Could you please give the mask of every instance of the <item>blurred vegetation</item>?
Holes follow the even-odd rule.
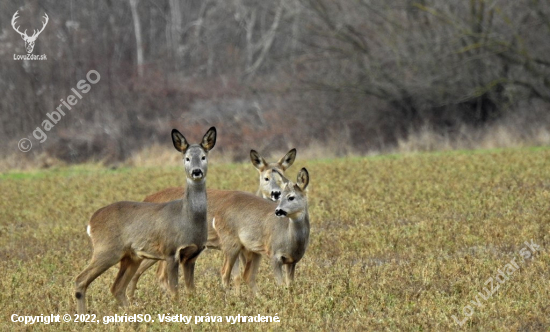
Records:
[[[192,128],[198,136],[208,124],[220,128],[220,151],[231,155],[234,160],[245,160],[249,147],[268,151],[314,146],[338,156],[395,150],[405,145],[416,150],[438,149],[442,139],[451,148],[473,148],[492,140],[492,146],[545,145],[550,144],[550,2],[535,0],[506,1],[474,0],[453,3],[430,0],[371,1],[285,0],[267,1],[248,0],[76,1],[33,0],[25,3],[9,0],[0,3],[0,139],[6,143],[0,149],[0,156],[21,155],[15,146],[21,137],[30,137],[34,149],[24,157],[46,155],[71,163],[94,160],[113,162],[128,159],[137,151],[157,143],[164,144],[171,128]],[[31,134],[72,91],[89,70],[96,70],[102,78],[48,133],[46,142],[40,143]],[[12,54],[25,54],[24,43],[9,23],[18,9],[21,29],[39,28],[42,15],[48,13],[50,21],[36,42],[34,54],[47,54],[47,61],[15,61]],[[414,145],[425,131],[430,133],[432,140]],[[503,131],[513,138],[503,139]]]

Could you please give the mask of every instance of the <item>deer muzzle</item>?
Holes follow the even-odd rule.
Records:
[[[287,215],[287,212],[279,208],[278,207],[275,211],[276,216],[281,217],[283,217]]]
[[[194,180],[203,178],[204,175],[201,169],[193,169],[191,173],[191,175]]]
[[[271,194],[271,199],[274,201],[278,201],[281,195],[281,192],[279,191],[272,191]]]

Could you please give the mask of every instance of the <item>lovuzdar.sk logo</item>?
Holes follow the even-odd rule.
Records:
[[[16,11],[12,18],[12,26],[15,31],[20,34],[25,43],[25,47],[27,54],[23,55],[18,55],[14,54],[14,60],[47,60],[46,54],[38,55],[34,55],[32,54],[36,40],[42,32],[46,26],[49,20],[49,16],[45,13],[43,17],[46,20],[42,22],[42,28],[39,30],[33,29],[33,33],[31,36],[27,35],[27,28],[22,32],[19,30],[20,26],[16,26],[16,21],[19,17],[18,15],[18,11]]]

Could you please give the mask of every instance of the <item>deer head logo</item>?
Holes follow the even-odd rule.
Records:
[[[18,17],[18,11],[15,11],[17,12],[13,15],[12,22],[12,26],[16,32],[20,34],[22,38],[25,42],[25,47],[28,54],[32,53],[34,46],[36,40],[42,31],[43,31],[49,20],[48,14],[44,14],[43,18],[45,18],[45,21],[41,23],[43,23],[43,27],[39,30],[33,30],[33,35],[29,37],[26,33],[27,29],[23,32],[19,32],[19,26],[16,28],[15,24]]]

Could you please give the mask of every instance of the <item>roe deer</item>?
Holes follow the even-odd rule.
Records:
[[[244,271],[243,278],[249,285],[253,293],[256,293],[255,278],[262,254],[269,258],[273,267],[277,283],[281,283],[283,279],[283,265],[286,265],[286,284],[290,285],[294,277],[295,267],[303,256],[308,245],[310,227],[306,191],[309,181],[309,175],[306,169],[302,168],[298,175],[296,184],[287,180],[279,173],[284,182],[279,203],[267,201],[243,192],[235,191],[217,191],[212,197],[220,207],[216,216],[215,229],[221,239],[221,249],[224,255],[224,263],[221,271],[222,283],[226,289],[229,285],[231,271],[236,260],[241,252],[246,258],[246,265]]]
[[[279,199],[281,192],[281,178],[277,176],[273,176],[273,171],[283,174],[294,162],[296,157],[296,149],[293,148],[277,161],[269,163],[255,150],[250,150],[250,159],[255,168],[259,171],[260,177],[260,183],[256,194],[266,199],[270,199],[275,201]],[[205,246],[210,249],[220,249],[220,243],[218,235],[213,226],[213,218],[219,211],[220,207],[216,199],[218,190],[212,189],[207,189],[208,201],[207,213],[208,227],[208,238]],[[182,187],[171,187],[146,197],[144,201],[157,203],[170,201],[183,196],[186,190]],[[140,265],[137,271],[130,282],[128,288],[128,296],[132,298],[136,289],[139,279],[144,272],[156,263],[156,260],[144,260]],[[164,262],[160,262],[157,272],[158,277],[163,279]],[[243,267],[246,263],[246,258],[242,255],[241,259]]]
[[[276,170],[283,174],[294,162],[296,155],[296,149],[292,149],[276,163],[267,163],[261,155],[254,150],[250,150],[250,158],[253,165],[259,172],[260,177],[259,180],[259,187],[256,193],[257,196],[261,196],[265,199],[270,199],[276,202],[279,198],[281,193],[280,188],[280,184],[272,174],[273,170]]]
[[[143,259],[162,260],[166,261],[163,281],[172,296],[177,297],[178,271],[180,262],[183,266],[186,287],[190,290],[194,290],[194,265],[198,256],[204,248],[207,238],[207,223],[206,219],[207,199],[206,193],[207,157],[209,151],[214,147],[216,140],[216,130],[213,126],[205,134],[200,144],[189,145],[184,136],[174,128],[172,132],[172,139],[175,148],[182,153],[186,179],[186,194],[180,199],[165,203],[119,202],[104,207],[95,212],[89,223],[88,230],[93,246],[93,255],[90,263],[75,280],[78,314],[86,314],[86,290],[90,283],[112,266],[120,261],[120,269],[114,283],[111,288],[112,293],[122,306],[127,306],[126,288]]]

